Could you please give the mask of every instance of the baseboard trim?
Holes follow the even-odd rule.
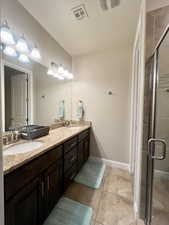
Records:
[[[134,202],[134,215],[136,220],[139,218],[138,213],[138,206],[136,202]]]
[[[169,172],[167,172],[159,170],[155,170],[155,176],[158,177],[162,177],[169,180]]]
[[[89,157],[94,160],[104,162],[105,164],[105,165],[115,168],[124,169],[125,170],[130,171],[130,169],[129,164],[116,161],[114,161],[102,158],[96,157],[91,157],[93,156]]]

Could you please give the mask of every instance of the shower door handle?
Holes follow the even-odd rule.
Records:
[[[151,138],[150,140],[149,138],[148,145],[148,151],[149,155],[152,159],[159,160],[164,160],[166,157],[166,150],[167,146],[165,140],[163,139],[159,139]],[[160,156],[156,156],[155,153],[156,152],[154,147],[154,149],[153,150],[152,145],[153,143],[155,147],[155,143],[160,143],[162,146],[162,154]]]

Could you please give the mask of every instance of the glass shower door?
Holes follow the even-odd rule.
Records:
[[[151,152],[154,157],[154,164],[152,196],[152,212],[151,225],[169,225],[169,32],[165,37],[162,43],[157,51],[158,53],[158,65],[156,85],[156,90],[155,113],[155,124],[154,128],[155,134],[155,139],[161,141],[154,142],[154,151]]]

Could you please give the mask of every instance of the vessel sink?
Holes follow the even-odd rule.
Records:
[[[22,154],[26,153],[31,152],[41,147],[44,144],[41,142],[26,142],[28,143],[17,144],[11,147],[10,147],[3,151],[3,154],[6,155]]]

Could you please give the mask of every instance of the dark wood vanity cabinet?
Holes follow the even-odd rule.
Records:
[[[85,131],[79,135],[78,144],[78,171],[80,170],[84,163],[88,160],[89,156],[90,142],[90,135],[89,131]]]
[[[63,146],[58,146],[60,147],[55,148],[31,161],[31,162],[19,168],[8,174],[4,176],[5,190],[5,225],[41,225],[47,217],[61,196],[63,187],[62,181],[63,173]]]
[[[63,186],[62,181],[63,173],[62,168],[63,170],[63,165],[62,160],[59,160],[47,170],[45,174],[45,185],[46,191],[45,189],[46,196],[45,213],[46,217],[47,217],[58,201],[62,195],[63,191]]]
[[[88,159],[89,155],[90,130],[87,130],[74,137],[58,147],[48,151],[30,162],[24,165],[8,174],[4,176],[5,192],[5,225],[41,225],[48,216],[58,201],[70,184],[86,160]]]
[[[13,198],[8,201],[5,202],[5,224],[8,225],[36,225],[41,224],[43,220],[43,196],[41,187],[42,183],[40,176],[28,184],[17,193]]]

